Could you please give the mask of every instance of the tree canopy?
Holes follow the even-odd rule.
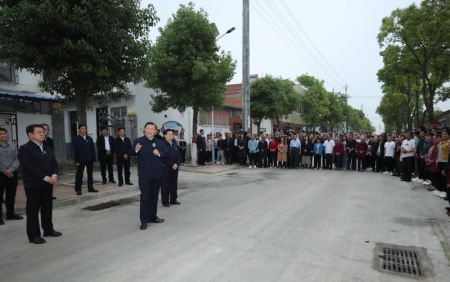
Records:
[[[141,80],[145,67],[149,47],[148,32],[158,19],[152,5],[142,9],[138,0],[67,1],[63,0],[39,0],[34,1],[2,1],[0,8],[0,60],[14,64],[17,68],[26,69],[43,78],[40,85],[43,90],[75,102],[77,106],[79,122],[86,122],[86,108],[93,99],[107,100],[131,95],[126,83]]]
[[[414,87],[420,88],[420,97],[425,107],[425,113],[429,122],[434,122],[434,104],[438,99],[443,100],[447,99],[446,91],[442,89],[450,77],[450,2],[446,0],[423,0],[419,6],[413,4],[404,9],[397,9],[389,16],[383,19],[378,37],[378,41],[382,50],[381,54],[385,62],[385,67],[378,79],[389,86],[391,92],[392,88],[404,95],[408,96],[408,90],[399,89],[399,85],[407,83],[409,79],[419,78],[421,82],[413,81]],[[397,54],[398,60],[394,65],[403,71],[397,73],[388,71],[392,64],[388,57],[393,55],[394,50]],[[418,89],[413,89],[413,95],[417,94]],[[416,102],[416,112],[418,106]],[[416,113],[418,118],[420,113]],[[407,113],[406,117],[411,116]]]
[[[213,107],[221,107],[223,103],[226,84],[234,76],[235,63],[229,53],[221,52],[216,44],[217,30],[214,25],[209,22],[207,13],[203,9],[195,10],[194,3],[182,5],[163,28],[160,28],[160,35],[157,39],[156,44],[150,49],[149,67],[146,73],[147,86],[158,89],[159,93],[153,97],[152,108],[155,112],[161,112],[171,107],[183,111],[189,107],[193,107],[193,137],[197,130],[198,110],[209,110]]]
[[[251,87],[251,95],[250,114],[257,127],[259,133],[261,123],[263,119],[270,119],[275,120],[279,123],[281,118],[288,115],[297,108],[299,101],[299,94],[294,89],[294,83],[288,80],[277,78],[270,76],[266,76],[252,82]]]

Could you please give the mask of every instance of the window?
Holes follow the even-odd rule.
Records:
[[[0,62],[0,82],[5,82],[16,83],[17,81],[16,73],[13,67],[9,64]]]

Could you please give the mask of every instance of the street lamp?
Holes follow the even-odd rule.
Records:
[[[211,120],[212,124],[212,163],[215,164],[215,130],[214,113],[214,107],[212,107],[212,111],[211,112],[212,116]],[[216,41],[220,40],[219,39],[232,32],[235,30],[235,27],[231,27],[231,28],[227,30],[224,34],[216,38]]]

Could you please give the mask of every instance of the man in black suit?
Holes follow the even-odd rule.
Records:
[[[143,230],[147,229],[147,224],[151,222],[156,223],[161,223],[165,221],[157,217],[157,207],[159,192],[163,176],[163,161],[165,157],[164,146],[162,142],[155,137],[156,133],[156,125],[151,122],[146,122],[144,129],[144,136],[135,140],[130,154],[137,156],[138,166],[139,188],[141,193],[140,196],[140,218],[141,224],[140,229]]]
[[[118,129],[118,137],[114,141],[114,151],[116,156],[116,160],[117,166],[119,186],[123,186],[124,181],[123,180],[123,175],[122,171],[124,170],[125,178],[125,184],[130,185],[134,185],[130,181],[130,161],[131,141],[126,135],[125,129],[122,127]]]
[[[41,215],[43,234],[45,236],[57,237],[63,234],[54,230],[52,220],[52,186],[57,183],[57,176],[58,166],[52,149],[43,143],[45,138],[44,128],[40,125],[34,124],[27,126],[26,130],[29,140],[29,142],[19,148],[18,157],[23,173],[23,180],[27,201],[26,205],[27,221],[27,233],[30,243],[41,244],[47,242],[41,236],[41,232],[39,224],[39,210]]]
[[[77,195],[81,195],[82,194],[81,190],[83,174],[86,166],[88,181],[88,192],[99,192],[94,189],[93,182],[93,164],[96,160],[95,150],[94,143],[93,139],[87,135],[87,126],[84,124],[79,124],[79,135],[73,138],[73,155],[74,161],[77,167],[76,175],[75,188]]]
[[[179,148],[176,141],[174,139],[174,135],[173,130],[167,130],[164,132],[165,138],[163,142],[166,155],[166,157],[164,160],[164,175],[162,188],[161,193],[163,206],[168,207],[171,205],[178,205],[181,203],[177,201],[177,191],[178,173],[178,169],[180,165],[181,155]]]
[[[101,135],[97,139],[97,147],[98,159],[100,163],[101,174],[104,185],[107,181],[106,174],[106,166],[108,169],[108,178],[110,183],[115,183],[113,173],[113,160],[114,138],[109,135],[109,129],[105,127],[101,127]]]
[[[198,165],[202,165],[201,166],[205,165],[206,143],[206,141],[204,137],[204,131],[202,128],[200,131],[200,134],[198,134],[196,142],[197,143],[198,157]]]
[[[49,132],[49,125],[45,123],[41,124],[41,125],[44,129],[45,136],[44,145],[50,147],[54,152],[54,142],[52,138],[48,136]],[[52,199],[55,200],[56,200],[56,197],[53,196],[53,191],[52,194]]]

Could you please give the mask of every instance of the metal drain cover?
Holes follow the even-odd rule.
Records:
[[[106,202],[95,205],[88,206],[83,208],[84,210],[93,211],[97,211],[107,209],[116,206],[130,204],[138,201],[138,198],[136,197],[127,197],[129,198],[124,198],[116,200]]]
[[[393,274],[415,279],[422,279],[431,276],[431,262],[426,252],[426,249],[412,246],[405,246],[377,243],[375,248],[374,267],[380,271],[386,273]]]

